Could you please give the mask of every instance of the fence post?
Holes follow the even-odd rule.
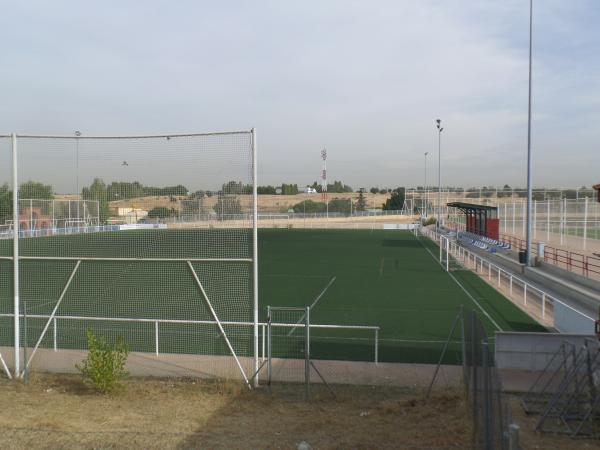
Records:
[[[310,394],[310,306],[307,305],[305,315],[305,377],[306,389],[305,394],[306,396],[306,400],[309,400]]]
[[[270,306],[267,306],[267,365],[267,385],[270,387],[272,379],[272,345],[271,335],[272,333],[271,314]]]
[[[510,295],[514,294],[513,293],[513,277],[511,273],[509,280],[509,287]]]
[[[375,345],[374,360],[375,364],[378,364],[378,352],[379,334],[379,330],[377,327],[375,330]]]
[[[545,318],[545,293],[542,293],[542,318]]]
[[[158,356],[159,354],[159,324],[157,320],[155,322],[155,355]]]
[[[583,233],[583,250],[585,251],[587,248],[587,229],[588,209],[588,197],[586,197],[584,203],[584,212]]]
[[[516,423],[515,425],[514,423],[509,425],[509,449],[507,450],[520,450],[519,441],[519,434],[520,428]]]
[[[524,285],[523,292],[523,297],[524,305],[527,305],[527,285],[524,281],[523,287]]]
[[[492,412],[491,403],[490,380],[491,370],[489,366],[489,352],[488,343],[484,340],[482,343],[482,363],[483,381],[484,385],[483,390],[484,407],[483,409],[485,441],[485,449],[492,449],[492,433],[491,416]]]
[[[53,320],[53,348],[56,353],[57,350],[57,323],[56,316]]]
[[[19,279],[19,223],[18,200],[18,186],[17,147],[17,138],[14,132],[11,136],[12,146],[12,164],[13,212],[13,293],[14,335],[14,376],[16,380],[20,375],[20,320]]]

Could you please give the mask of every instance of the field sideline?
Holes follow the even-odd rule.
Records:
[[[541,331],[545,330],[475,274],[461,270],[452,272],[462,288],[440,266],[434,257],[438,248],[426,238],[416,238],[411,232],[394,230],[313,230],[259,229],[259,279],[260,321],[266,320],[266,306],[313,306],[310,323],[380,326],[379,360],[390,362],[435,362],[460,306],[477,311],[491,336],[496,329],[519,331]],[[59,309],[58,315],[142,318],[164,318],[184,320],[210,320],[210,314],[201,299],[190,269],[185,262],[127,262],[83,261]],[[169,257],[194,258],[224,256],[243,259],[251,255],[250,248],[236,246],[236,239],[246,242],[247,237],[237,230],[142,230],[28,239],[21,239],[22,256]],[[229,320],[251,321],[251,265],[245,262],[197,262],[192,265],[220,315],[228,314]],[[76,261],[21,260],[21,300],[27,302],[30,314],[49,314],[74,268]],[[60,320],[58,326],[59,347],[82,348],[85,329],[91,326],[109,336],[123,335],[132,350],[152,352],[154,344],[154,324],[75,321]],[[373,361],[373,331],[315,330],[310,348],[315,358]],[[160,324],[160,351],[166,353],[193,353],[226,354],[227,350],[214,325],[201,326]],[[0,313],[12,312],[12,261],[0,259]],[[243,355],[249,355],[252,348],[249,330],[228,328],[235,348]],[[12,318],[0,318],[0,340],[4,346],[12,342]],[[29,344],[38,337],[45,320],[29,319]],[[0,242],[0,256],[10,256],[10,241]],[[445,362],[456,363],[459,357],[456,343]],[[52,346],[49,332],[42,345]],[[217,244],[223,238],[226,245]]]

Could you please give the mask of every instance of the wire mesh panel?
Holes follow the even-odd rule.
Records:
[[[268,385],[273,389],[275,379],[286,384],[295,383],[303,383],[305,387],[305,392],[307,396],[310,380],[310,352],[309,348],[310,338],[310,308],[276,307],[268,307],[267,337],[268,359]]]
[[[13,298],[12,225],[13,198],[12,197],[12,174],[11,139],[7,136],[0,136],[0,243],[3,247],[2,255],[6,255],[6,259],[0,259],[0,346],[5,348],[0,350],[0,354],[7,359],[8,347],[13,343],[13,321],[10,316],[13,311]]]
[[[467,393],[473,419],[473,448],[489,450],[509,448],[509,438],[508,427],[511,422],[509,405],[503,395],[500,375],[494,364],[494,354],[493,347],[481,322],[476,313],[472,311],[468,314],[465,326],[465,347],[464,374]]]
[[[188,368],[191,373],[214,374],[226,373],[218,365],[233,365],[244,379],[252,371],[256,340],[254,320],[255,202],[254,196],[253,131],[144,137],[48,137],[22,136],[17,139],[19,193],[18,220],[14,227],[19,233],[19,266],[21,323],[27,318],[27,328],[21,327],[21,341],[27,361],[35,361],[31,353],[49,348],[65,351],[86,349],[86,330],[90,329],[111,341],[122,335],[130,351],[170,355],[169,360]],[[186,203],[202,195],[216,198],[204,213],[185,223],[179,220]],[[12,311],[5,299],[12,296],[9,285],[2,283],[2,311]],[[0,256],[10,259],[10,240],[0,240]],[[13,344],[3,337],[3,345]]]

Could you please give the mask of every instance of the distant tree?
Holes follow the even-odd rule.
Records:
[[[366,209],[366,200],[364,195],[362,191],[361,191],[356,202],[355,209],[358,211],[365,211]]]
[[[532,192],[532,200],[537,201],[543,201],[545,197],[543,188],[542,190],[538,189],[534,189]]]
[[[321,193],[322,192],[322,188],[321,184],[317,183],[317,181],[314,181],[312,185],[309,187],[311,187],[316,190],[317,193]]]
[[[13,208],[12,207],[12,192],[7,184],[3,184],[0,188],[0,224],[2,224],[7,220],[11,220]]]
[[[257,189],[257,194],[260,195],[275,195],[276,193],[276,188],[273,186],[269,185],[267,186],[258,186]]]
[[[577,197],[577,191],[573,189],[568,189],[563,192],[563,197],[567,199],[576,199]]]
[[[386,200],[386,202],[382,205],[382,209],[387,210],[400,210],[403,208],[405,200],[405,188],[399,187],[393,191],[390,198]]]
[[[148,218],[152,218],[161,219],[171,217],[172,215],[173,210],[166,207],[155,207],[148,212]]]
[[[333,184],[328,184],[327,187],[328,192],[333,193],[340,193],[353,192],[353,190],[350,186],[346,185],[343,182],[335,180]]]
[[[387,192],[387,190],[385,189],[380,189],[379,192],[381,194],[386,194]]]
[[[329,201],[328,208],[328,212],[336,212],[340,213],[349,214],[351,209],[350,202],[352,200],[346,199],[333,199]]]
[[[242,210],[241,205],[237,196],[225,195],[222,193],[220,193],[216,203],[213,207],[213,209],[217,214],[219,218],[225,218],[232,215],[241,214]]]
[[[110,214],[108,200],[109,196],[107,187],[103,180],[99,178],[95,178],[90,186],[82,188],[82,200],[89,200],[98,201],[99,209],[99,219],[101,223],[105,223]]]
[[[281,187],[283,196],[284,195],[295,195],[299,192],[297,184],[288,184],[282,183]]]
[[[321,202],[317,202],[310,200],[306,200],[296,204],[292,206],[293,211],[297,213],[314,213],[325,212],[327,207],[325,203]]]
[[[54,198],[53,190],[51,185],[45,185],[41,183],[32,181],[28,181],[20,185],[18,195],[18,199],[50,199]]]
[[[371,188],[370,189],[370,193],[375,194],[379,193],[380,191],[378,187],[373,187]]]

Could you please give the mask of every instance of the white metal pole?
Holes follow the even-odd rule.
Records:
[[[547,200],[547,216],[546,220],[547,236],[547,241],[549,244],[550,236],[550,200]]]
[[[259,306],[258,297],[259,293],[258,288],[258,233],[257,229],[258,225],[257,200],[257,149],[256,130],[252,127],[251,135],[253,166],[253,285],[254,307],[254,373],[256,373],[254,380],[254,386],[258,388],[259,382],[258,370],[259,368],[259,357],[258,326]]]
[[[584,204],[584,211],[583,232],[583,250],[587,250],[587,231],[588,211],[588,199],[589,198],[585,197]]]
[[[526,263],[528,267],[532,265],[531,251],[532,249],[532,196],[532,165],[531,142],[532,97],[532,32],[533,0],[530,1],[529,56],[529,78],[528,101],[528,126],[527,149],[527,222],[526,245]]]
[[[515,232],[516,218],[516,213],[515,211],[516,205],[513,199],[512,208],[512,233],[514,236]]]
[[[14,313],[14,376],[18,379],[20,372],[20,319],[19,280],[19,228],[18,195],[18,176],[17,171],[18,167],[17,160],[17,136],[13,133],[11,137],[12,143],[12,167],[13,209],[13,281],[14,303],[13,311]]]
[[[427,218],[428,199],[427,182],[427,157],[429,152],[425,152],[424,155],[424,193],[423,191],[424,199],[424,205],[423,209],[424,213],[424,217]]]
[[[533,203],[533,239],[536,239],[537,233],[536,231],[537,227],[537,201],[536,199]]]
[[[523,205],[522,212],[522,235],[527,238],[527,233],[529,229],[528,227],[530,218],[529,217],[529,206],[526,201],[525,203],[521,204]]]
[[[443,128],[439,127],[441,122],[438,118],[438,205],[437,224],[437,228],[439,231],[441,223],[440,224],[441,216],[441,159],[441,135]]]

